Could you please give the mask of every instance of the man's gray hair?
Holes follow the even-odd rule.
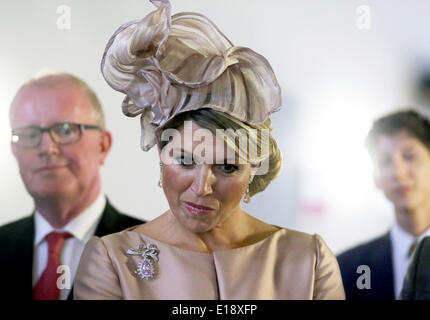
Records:
[[[68,73],[62,72],[56,73],[51,73],[36,77],[30,79],[19,88],[13,100],[14,101],[19,94],[23,89],[28,87],[45,88],[50,88],[67,84],[71,84],[75,85],[81,89],[87,98],[90,103],[92,116],[98,126],[105,128],[105,118],[103,110],[100,102],[96,94],[92,88],[83,80],[76,76]],[[10,121],[12,111],[13,101],[10,110],[9,115]]]

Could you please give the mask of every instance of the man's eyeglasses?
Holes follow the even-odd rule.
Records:
[[[63,145],[71,144],[79,141],[84,130],[102,130],[100,126],[71,123],[57,123],[49,127],[44,128],[36,126],[29,126],[18,128],[12,130],[12,142],[16,145],[20,147],[30,148],[39,146],[44,132],[48,132],[51,138],[56,144]]]

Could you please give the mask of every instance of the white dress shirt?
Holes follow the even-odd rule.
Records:
[[[392,258],[394,281],[394,290],[396,299],[400,299],[400,294],[402,287],[404,278],[406,274],[408,266],[412,258],[408,256],[411,245],[417,240],[418,242],[422,240],[425,236],[430,235],[430,228],[428,229],[418,237],[415,237],[405,231],[396,223],[395,223],[390,233],[392,248]]]
[[[106,199],[102,192],[90,206],[61,229],[55,229],[49,223],[39,212],[35,211],[35,235],[34,244],[33,267],[33,288],[47,266],[48,254],[48,245],[45,236],[51,232],[69,232],[74,237],[66,239],[62,248],[60,255],[61,264],[70,267],[70,282],[72,285],[79,263],[80,257],[87,241],[93,236],[100,220],[106,204]],[[71,288],[60,290],[60,299],[65,300],[69,295]]]

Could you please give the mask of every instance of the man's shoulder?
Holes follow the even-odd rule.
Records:
[[[394,295],[391,252],[391,242],[389,232],[383,235],[349,249],[337,256],[341,272],[347,299],[353,299],[366,300],[379,299],[390,300],[394,299]],[[363,290],[358,287],[357,282],[360,276],[365,274],[371,276],[371,290]]]
[[[0,226],[0,239],[4,239],[4,237],[13,236],[22,231],[24,227],[29,227],[32,225],[33,221],[33,216],[31,215],[8,223],[4,225]]]
[[[146,222],[146,221],[136,218],[122,212],[117,209],[108,201],[107,202],[101,220],[96,231],[96,236],[103,236],[109,234],[118,232],[130,227],[141,224]]]
[[[356,257],[361,257],[370,255],[374,255],[382,250],[390,250],[390,238],[388,233],[353,247],[345,251],[338,255],[338,260],[346,259],[350,259]]]
[[[32,244],[34,232],[34,223],[33,216],[31,215],[6,224],[0,227],[0,248],[2,259],[8,257],[9,254],[15,255],[18,251],[23,250],[27,250]]]
[[[120,225],[124,226],[124,229],[127,228],[144,223],[146,222],[146,221],[133,217],[123,213],[118,213],[120,218],[119,217]]]

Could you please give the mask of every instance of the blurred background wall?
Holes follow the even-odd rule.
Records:
[[[412,105],[426,112],[429,102],[430,72],[429,1],[375,0],[369,1],[347,0],[171,0],[172,12],[193,11],[204,14],[214,21],[235,45],[249,47],[266,57],[274,69],[283,92],[283,109],[273,116],[274,134],[283,153],[283,168],[278,178],[261,194],[254,197],[245,210],[266,221],[281,226],[321,235],[335,253],[385,232],[393,222],[392,207],[373,185],[371,164],[362,143],[373,119],[388,112]],[[10,151],[9,105],[20,85],[34,75],[51,70],[70,72],[84,79],[95,89],[105,109],[108,128],[114,133],[114,145],[103,171],[104,191],[116,207],[131,215],[146,219],[153,219],[167,208],[167,202],[157,185],[159,174],[156,149],[144,154],[139,148],[140,130],[138,118],[127,118],[122,115],[120,107],[123,95],[110,89],[101,76],[99,65],[106,43],[117,27],[128,21],[143,17],[155,7],[147,0],[43,0],[1,0],[0,8],[0,225],[32,213],[33,204],[20,179],[17,165]]]

